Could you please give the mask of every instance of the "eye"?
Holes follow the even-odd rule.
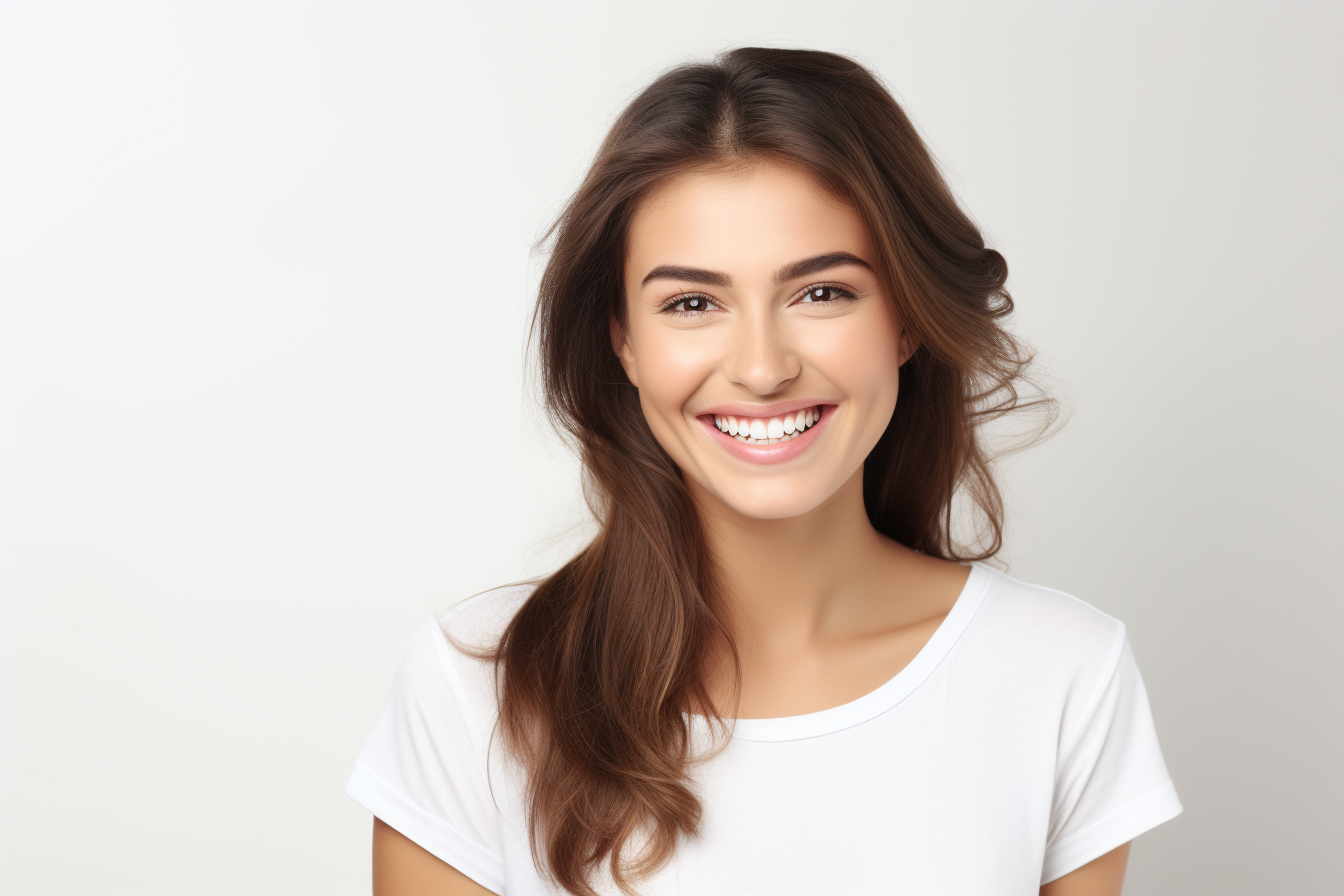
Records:
[[[809,287],[800,297],[799,301],[803,303],[813,303],[818,304],[834,302],[838,303],[842,301],[856,298],[854,293],[840,286],[823,284]]]
[[[709,297],[699,294],[689,294],[675,297],[660,309],[668,313],[687,316],[697,316],[710,310],[715,304]]]

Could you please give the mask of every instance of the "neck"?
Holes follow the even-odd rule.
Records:
[[[907,550],[874,530],[863,506],[862,467],[822,505],[801,516],[783,519],[757,519],[744,516],[713,496],[691,487],[707,545],[719,573],[726,624],[740,648],[811,642],[852,626],[861,604]]]

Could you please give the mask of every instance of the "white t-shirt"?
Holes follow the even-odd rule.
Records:
[[[700,837],[683,842],[670,864],[635,886],[647,896],[738,894],[996,894],[1028,894],[1183,811],[1158,744],[1147,695],[1122,622],[1065,593],[1024,583],[977,562],[952,609],[921,652],[891,680],[857,700],[818,712],[783,718],[737,720],[728,748],[692,773],[705,807]],[[497,636],[532,589],[524,584],[470,597],[424,627],[409,644],[384,708],[354,768],[346,793],[397,830],[495,893],[519,896],[559,893],[542,880],[530,855],[517,765],[503,759],[498,735],[486,754],[496,716],[491,667],[463,655],[445,639],[440,628],[478,646]]]

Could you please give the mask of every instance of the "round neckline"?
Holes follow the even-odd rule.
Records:
[[[892,678],[874,690],[852,701],[819,711],[786,717],[739,719],[724,719],[732,726],[733,739],[760,742],[778,742],[804,739],[834,733],[869,721],[900,703],[921,685],[948,654],[982,603],[994,571],[977,561],[970,564],[970,572],[955,602],[942,622],[915,657]]]

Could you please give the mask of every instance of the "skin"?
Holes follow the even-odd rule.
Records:
[[[492,892],[441,860],[379,819],[375,818],[373,836],[373,896],[489,896]]]
[[[639,395],[643,414],[654,436],[681,470],[704,527],[707,546],[722,571],[727,624],[739,651],[742,675],[736,701],[727,657],[711,656],[702,672],[718,711],[739,718],[780,717],[814,712],[858,699],[895,676],[922,649],[954,604],[970,571],[965,566],[916,553],[875,531],[867,519],[862,494],[863,462],[884,430],[899,397],[899,368],[916,349],[876,272],[876,252],[860,215],[800,170],[770,162],[685,172],[642,202],[630,224],[625,271],[627,324],[610,321],[611,344]],[[835,406],[826,426],[799,456],[779,464],[758,464],[735,456],[713,439],[700,418],[723,404],[762,406],[796,399]],[[374,836],[374,890],[377,896],[489,893],[379,821]],[[1120,896],[1129,843],[1041,888],[1041,896]],[[832,262],[798,274],[797,262],[829,256]]]

